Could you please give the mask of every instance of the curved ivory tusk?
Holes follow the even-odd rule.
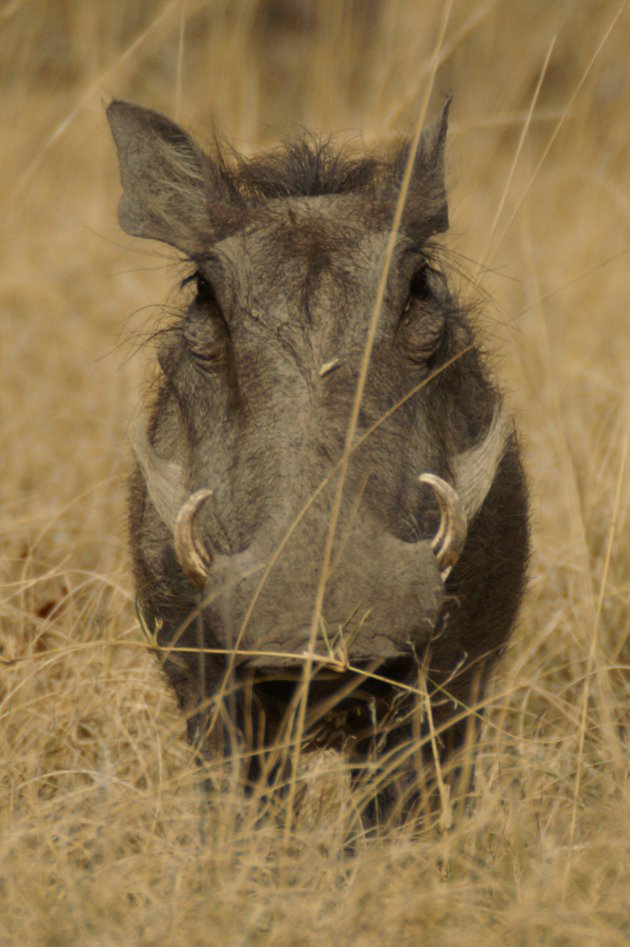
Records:
[[[203,506],[212,495],[212,491],[208,489],[203,489],[197,491],[190,496],[181,507],[176,518],[174,532],[174,540],[176,556],[182,568],[193,584],[198,588],[202,588],[208,576],[212,562],[212,557],[199,538],[196,532],[195,525],[196,517]]]
[[[431,544],[432,549],[437,561],[442,580],[446,581],[451,570],[456,563],[462,551],[466,540],[467,530],[467,522],[463,506],[455,489],[444,480],[436,475],[428,473],[423,473],[418,480],[431,486],[436,496],[440,509],[441,516],[439,528]]]

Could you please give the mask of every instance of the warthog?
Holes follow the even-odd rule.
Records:
[[[506,644],[522,597],[528,553],[528,504],[514,426],[475,342],[467,311],[449,284],[448,258],[436,240],[449,226],[443,167],[448,107],[423,131],[415,152],[406,144],[388,161],[371,156],[352,157],[309,135],[250,160],[216,145],[210,158],[178,125],[152,111],[116,100],[107,109],[119,156],[123,191],[118,220],[127,234],[169,243],[190,261],[189,302],[175,321],[156,336],[160,376],[147,429],[137,440],[137,465],[130,489],[130,531],[139,607],[188,722],[189,735],[206,753],[219,748],[240,754],[250,778],[269,777],[273,747],[295,743],[343,750],[357,771],[367,761],[387,772],[418,757],[422,741],[443,753],[461,744],[467,732],[466,705],[480,705],[491,666]],[[402,781],[412,796],[415,776]]]

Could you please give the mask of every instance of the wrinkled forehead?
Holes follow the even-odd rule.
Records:
[[[380,220],[370,220],[369,209],[353,195],[328,196],[270,201],[239,231],[216,245],[215,252],[224,267],[229,269],[239,283],[255,293],[257,287],[264,287],[266,293],[307,286],[311,290],[324,292],[328,289],[356,294],[378,280],[384,262],[389,233]]]

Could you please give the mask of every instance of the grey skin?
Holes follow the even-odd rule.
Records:
[[[311,628],[340,465],[408,148],[403,148],[388,161],[371,157],[349,158],[309,136],[248,162],[234,154],[207,156],[181,128],[155,112],[119,101],[107,109],[119,156],[123,191],[118,218],[127,234],[168,243],[191,261],[192,299],[179,318],[158,336],[157,355],[162,375],[153,399],[148,427],[135,438],[138,461],[130,492],[130,531],[139,607],[160,645],[181,648],[161,658],[188,722],[190,736],[205,755],[227,745],[244,755],[249,780],[269,771],[259,760],[289,733]],[[377,749],[387,767],[399,756],[405,776],[395,804],[407,809],[419,782],[405,763],[424,728],[410,688],[426,680],[442,755],[462,743],[467,729],[461,708],[482,698],[490,668],[508,640],[522,596],[528,552],[527,496],[513,424],[481,358],[466,311],[449,288],[447,257],[437,241],[449,224],[443,171],[448,106],[422,134],[388,274],[342,497],[314,652],[305,737],[312,744],[337,747],[358,765]],[[349,669],[349,665],[391,680],[389,684]]]

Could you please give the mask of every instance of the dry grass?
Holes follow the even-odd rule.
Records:
[[[260,824],[226,773],[204,806],[180,717],[136,626],[124,537],[124,478],[129,463],[125,428],[140,396],[142,369],[135,347],[150,326],[177,276],[172,259],[121,236],[114,217],[119,177],[102,105],[114,93],[161,109],[200,129],[213,121],[244,149],[273,139],[298,123],[381,142],[412,123],[443,5],[429,0],[238,2],[93,3],[11,0],[0,11],[4,127],[0,155],[4,233],[0,269],[4,335],[2,391],[2,658],[16,660],[0,668],[0,840],[1,944],[267,944],[594,945],[627,944],[630,939],[630,791],[627,750],[630,700],[630,367],[627,280],[630,212],[627,129],[630,11],[609,0],[455,1],[433,95],[454,91],[450,178],[454,227],[450,242],[490,296],[482,322],[520,418],[534,504],[534,548],[529,598],[499,675],[480,747],[476,806],[450,833],[383,832],[343,849],[349,802],[300,824],[287,840],[271,820]]]

